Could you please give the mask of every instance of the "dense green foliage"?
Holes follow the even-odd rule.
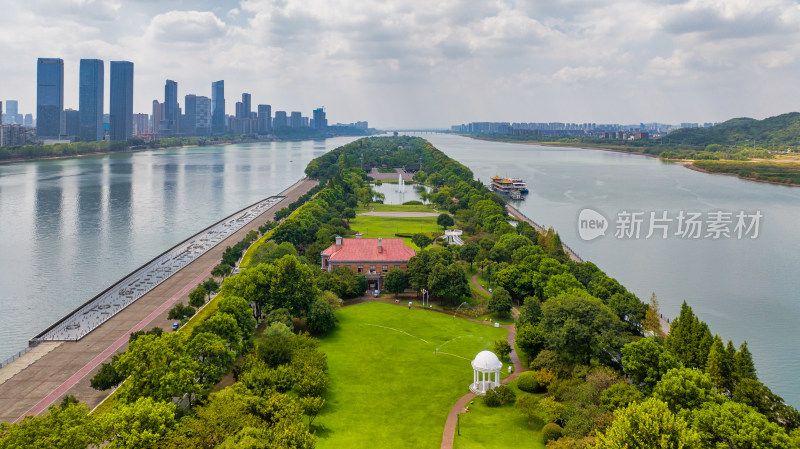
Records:
[[[800,184],[800,166],[794,163],[762,162],[757,163],[749,162],[727,161],[697,161],[692,164],[700,169],[715,173],[721,173],[735,175],[739,177],[756,180],[790,184]]]
[[[673,131],[667,135],[666,139],[676,143],[704,146],[712,144],[727,145],[754,145],[764,147],[795,146],[799,143],[797,137],[800,132],[800,113],[792,112],[760,120],[748,118],[735,118],[711,127],[695,128],[684,128]]]

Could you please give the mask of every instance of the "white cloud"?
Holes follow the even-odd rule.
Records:
[[[171,11],[155,16],[150,23],[148,34],[158,41],[165,43],[181,43],[200,44],[220,37],[225,34],[226,24],[213,13],[208,11]]]

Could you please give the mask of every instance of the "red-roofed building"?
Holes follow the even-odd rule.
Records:
[[[402,238],[384,238],[371,239],[355,238],[347,239],[337,236],[335,244],[322,251],[322,270],[332,271],[340,267],[345,267],[357,274],[364,274],[367,280],[370,290],[383,290],[383,278],[390,269],[395,268],[406,270],[409,259],[415,256],[416,252],[404,243]]]

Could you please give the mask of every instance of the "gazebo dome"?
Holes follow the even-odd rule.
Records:
[[[502,364],[498,358],[493,352],[489,351],[482,351],[477,354],[475,358],[471,363],[473,368],[480,371],[488,372],[500,370],[502,368]]]

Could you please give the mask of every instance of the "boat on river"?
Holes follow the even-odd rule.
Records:
[[[506,194],[510,196],[514,199],[522,199],[522,195],[529,193],[526,183],[520,178],[512,178],[508,179],[499,176],[491,177],[492,180],[490,186],[491,189],[496,192]]]

